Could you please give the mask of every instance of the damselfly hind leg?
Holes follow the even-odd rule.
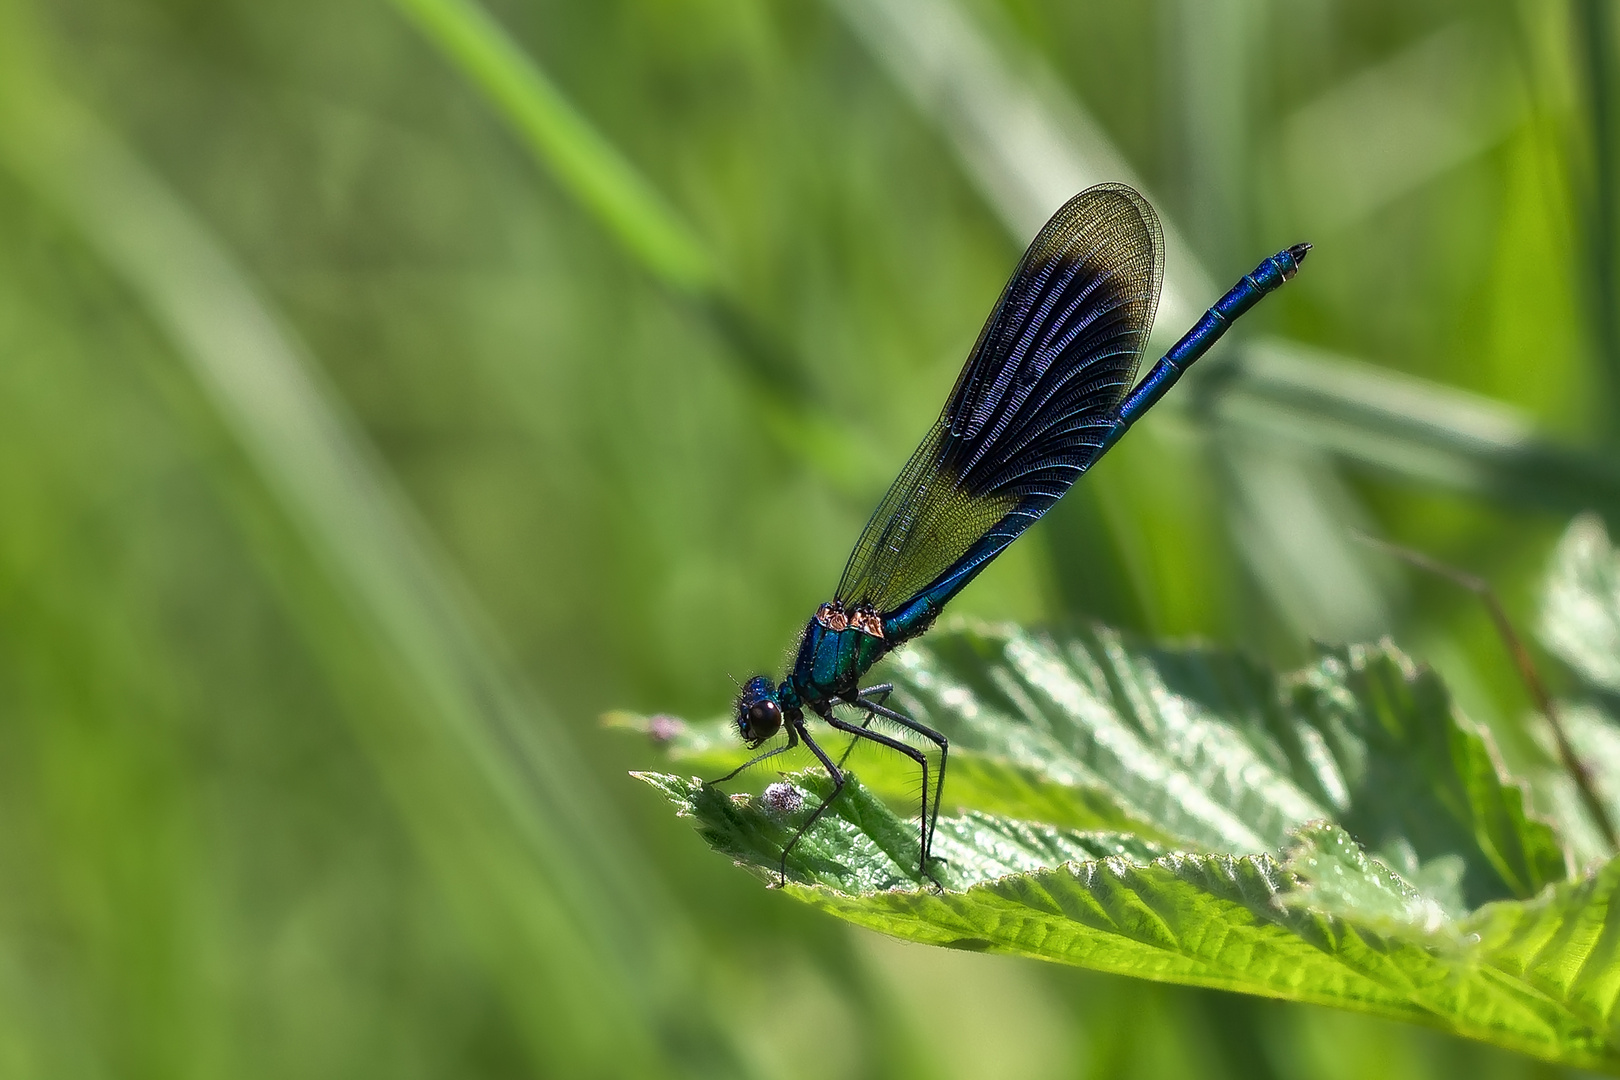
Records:
[[[942,795],[948,757],[949,741],[945,735],[898,712],[887,708],[881,702],[873,700],[871,696],[876,691],[886,691],[882,696],[886,699],[893,686],[885,684],[860,693],[855,702],[856,706],[869,712],[868,724],[873,716],[881,716],[932,741],[939,747],[940,761],[936,779],[932,811],[930,816],[927,795],[927,772],[925,763],[923,776],[924,786],[923,812],[924,824],[924,836],[923,853],[925,862],[932,858],[932,847]]]
[[[943,892],[943,886],[929,869],[931,836],[929,825],[929,785],[928,780],[929,766],[926,753],[900,740],[861,726],[838,720],[829,710],[821,714],[822,719],[832,727],[858,737],[872,741],[903,754],[916,762],[922,772],[922,808],[919,838],[920,842],[919,873]],[[874,710],[880,710],[882,706],[874,706]]]
[[[892,684],[879,684],[862,691],[858,691],[857,698],[870,698],[883,705],[894,689]],[[844,766],[858,741],[858,737],[852,737],[838,763],[840,767]],[[863,730],[867,729],[876,716],[875,712],[868,710],[865,717],[860,726]]]

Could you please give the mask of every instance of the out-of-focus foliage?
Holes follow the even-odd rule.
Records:
[[[1349,524],[1391,535],[1489,576],[1521,615],[1547,548],[1578,502],[1614,520],[1607,467],[1620,365],[1600,314],[1614,301],[1614,29],[1600,0],[1549,5],[1172,0],[1131,6],[1034,0],[763,4],[732,0],[493,3],[482,13],[543,80],[554,110],[621,165],[646,202],[592,202],[537,149],[424,9],[463,3],[3,0],[0,5],[0,1072],[21,1076],[987,1075],[1528,1075],[1525,1059],[1367,1018],[888,943],[791,904],[717,863],[622,773],[645,759],[589,720],[609,706],[714,714],[737,674],[771,668],[830,585],[866,512],[936,410],[1028,230],[1086,172],[1140,180],[1167,221],[1183,317],[1262,255],[1302,238],[1318,244],[1309,269],[1263,313],[958,603],[960,611],[1030,623],[1086,614],[1149,635],[1201,634],[1295,663],[1310,632],[1335,640],[1387,632],[1437,666],[1526,774],[1547,764],[1488,622],[1469,602],[1355,548]],[[660,276],[624,206],[663,206],[715,273]]]
[[[1541,640],[1593,688],[1610,693],[1620,693],[1620,557],[1612,547],[1602,523],[1594,518],[1582,518],[1573,523],[1559,544],[1545,588],[1540,629]]]
[[[1620,641],[1620,592],[1616,588],[1620,560],[1602,523],[1589,515],[1574,520],[1555,548],[1545,579],[1537,630],[1546,648],[1566,662],[1577,680],[1568,697],[1555,705],[1570,742],[1588,772],[1593,794],[1612,821],[1620,817],[1620,726],[1616,723]],[[1606,851],[1590,813],[1576,808],[1582,804],[1572,778],[1559,770],[1543,772],[1538,782],[1545,792],[1544,802],[1555,809],[1579,859],[1584,862]]]

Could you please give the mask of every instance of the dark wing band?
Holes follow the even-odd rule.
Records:
[[[1038,518],[1095,459],[1114,412],[1131,385],[1154,319],[1162,278],[1162,232],[1154,210],[1137,192],[1123,185],[1105,184],[1082,191],[1057,211],[1033,241],[988,320],[940,416],[875,511],[852,552],[835,596],[847,606],[869,604],[882,614],[894,610],[953,566],[971,546],[1017,508],[1021,517]]]

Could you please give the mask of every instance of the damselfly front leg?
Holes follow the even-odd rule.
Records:
[[[749,768],[763,761],[792,749],[796,746],[799,740],[799,736],[794,726],[790,724],[788,728],[787,741],[784,745],[758,755],[743,764],[721,778],[706,782],[716,785],[730,780]]]
[[[845,784],[845,775],[815,741],[804,727],[802,717],[788,719],[790,741],[796,734],[815,755],[826,769],[833,782],[833,790],[802,825],[783,849],[779,865],[779,886],[785,885],[787,859],[789,854],[806,833],[827,810],[842,791]],[[822,719],[831,721],[831,711],[829,707],[825,712],[818,712]]]

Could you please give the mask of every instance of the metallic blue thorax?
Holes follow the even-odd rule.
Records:
[[[839,697],[855,698],[860,677],[891,648],[891,642],[883,636],[882,621],[870,612],[845,613],[840,605],[829,603],[822,606],[806,626],[793,667],[779,691],[779,698],[784,706],[802,706],[820,704]]]

